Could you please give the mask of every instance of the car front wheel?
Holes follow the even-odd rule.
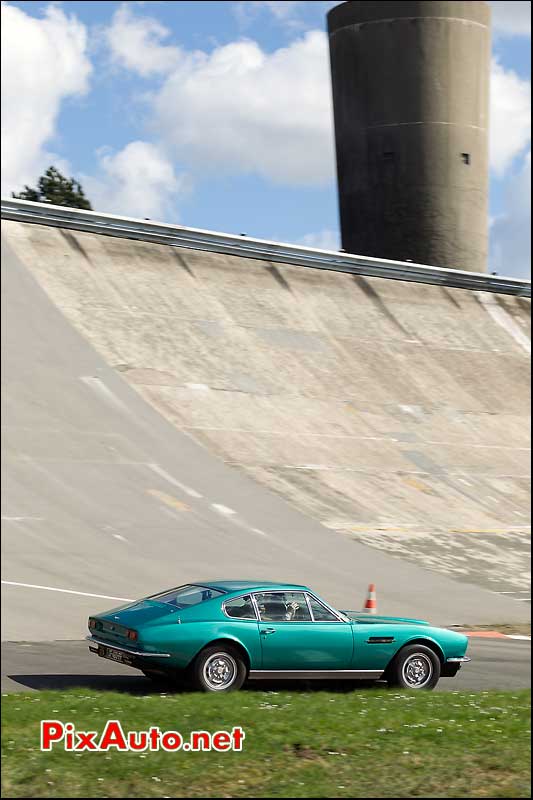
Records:
[[[215,692],[232,691],[240,689],[246,679],[247,671],[246,666],[240,655],[234,648],[224,645],[220,646],[216,645],[203,649],[192,664],[191,676],[196,687],[204,692]]]
[[[406,689],[429,690],[433,689],[438,682],[441,672],[441,661],[432,649],[424,645],[415,644],[403,647],[396,656],[388,669],[387,679],[390,686]]]

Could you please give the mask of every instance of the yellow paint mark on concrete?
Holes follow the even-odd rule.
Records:
[[[156,498],[168,506],[176,510],[185,512],[191,510],[189,506],[184,503],[171,495],[159,490],[153,489],[148,489],[147,493]]]
[[[341,522],[337,523],[333,522],[321,523],[326,527],[330,529],[357,532],[362,532],[369,533],[377,531],[398,532],[408,532],[407,528],[379,525],[352,525],[349,523]]]
[[[433,495],[434,491],[427,484],[420,480],[415,478],[404,478],[404,482],[408,485],[426,494]]]
[[[502,534],[504,535],[510,533],[523,533],[527,532],[525,530],[519,531],[513,528],[507,529],[470,528],[466,528],[462,529],[450,529],[449,532],[454,533],[482,534]]]
[[[323,524],[328,528],[348,532],[377,533],[381,532],[390,533],[403,533],[407,535],[415,536],[419,533],[437,536],[441,533],[460,534],[458,533],[471,534],[493,534],[497,535],[516,534],[530,535],[530,527],[524,526],[501,528],[436,528],[429,530],[418,530],[416,526],[408,525],[402,527],[379,524],[355,525],[348,522],[340,522],[330,521]]]

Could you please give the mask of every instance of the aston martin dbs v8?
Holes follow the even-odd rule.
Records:
[[[453,677],[469,657],[465,655],[468,643],[467,637],[457,632],[432,626],[423,620],[381,616],[349,611],[338,611],[306,586],[260,581],[209,581],[180,586],[89,618],[89,649],[98,656],[139,669],[153,681],[187,678],[204,691],[238,690],[247,679],[347,679],[386,680],[390,685],[408,689],[434,689],[440,677]]]

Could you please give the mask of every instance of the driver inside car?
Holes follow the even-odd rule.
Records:
[[[301,606],[296,601],[292,601],[286,604],[286,613],[285,617],[287,621],[292,621],[297,618],[297,613]]]
[[[287,603],[280,600],[276,602],[264,602],[259,605],[260,616],[263,621],[293,621],[300,607],[298,603],[294,601]]]

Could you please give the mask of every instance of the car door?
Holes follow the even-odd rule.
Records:
[[[254,598],[259,614],[259,629],[262,653],[262,669],[281,670],[315,670],[348,669],[351,665],[353,649],[353,637],[351,624],[339,619],[323,606],[323,614],[318,614],[315,620],[305,592],[301,591],[256,592]]]
[[[222,604],[222,611],[228,619],[226,624],[219,631],[219,635],[223,637],[228,634],[243,644],[249,654],[252,669],[257,669],[261,666],[262,655],[256,610],[250,594],[229,599]]]

